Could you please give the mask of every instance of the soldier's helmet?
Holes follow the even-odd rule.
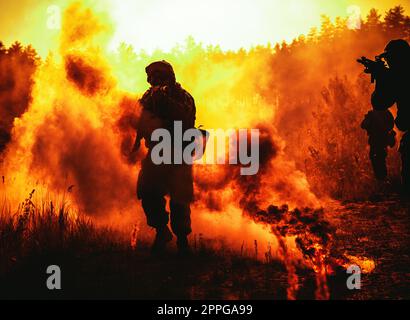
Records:
[[[384,58],[389,59],[399,60],[410,59],[409,54],[410,56],[410,46],[408,42],[402,39],[396,39],[398,40],[393,40],[388,43],[383,54],[380,57]]]
[[[148,81],[151,83],[153,79],[157,80],[169,82],[169,81],[174,82],[176,81],[175,76],[175,74],[173,68],[171,64],[164,60],[160,61],[157,61],[152,63],[146,67],[146,72],[148,77]]]

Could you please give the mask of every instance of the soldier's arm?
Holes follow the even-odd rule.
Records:
[[[141,140],[143,139],[142,122],[143,115],[142,114],[138,122],[136,132],[136,136],[132,151],[134,152],[138,151],[141,145]]]
[[[367,113],[364,119],[361,124],[361,128],[365,130],[368,130],[370,127],[370,121],[369,121],[370,116],[371,112]]]
[[[195,127],[196,117],[196,106],[194,98],[191,95],[192,107],[192,111],[191,109],[192,114],[191,115],[193,122],[193,127]]]
[[[368,122],[366,117],[362,122],[361,124],[361,128],[365,130],[368,128]]]
[[[139,101],[140,106],[142,107],[142,111],[139,119],[137,124],[136,133],[136,138],[133,147],[133,152],[138,151],[141,145],[141,141],[144,137],[144,124],[146,120],[147,116],[147,109],[149,104],[149,100],[151,95],[151,90],[150,88],[143,96]]]
[[[133,146],[132,152],[135,152],[139,150],[141,146],[141,142],[142,138],[137,134],[137,136]]]
[[[386,73],[381,74],[377,77],[375,90],[372,95],[371,101],[374,109],[379,110],[386,110],[392,106],[396,101],[396,95],[393,80],[389,72],[384,72]]]

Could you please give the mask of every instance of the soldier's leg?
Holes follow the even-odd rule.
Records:
[[[176,202],[171,199],[170,205],[171,213],[171,226],[174,233],[177,237],[177,246],[180,253],[184,255],[190,254],[190,250],[187,236],[192,232],[191,225],[191,216],[190,218],[191,212],[190,205],[185,203],[180,203]]]
[[[160,254],[164,252],[166,247],[167,243],[171,241],[173,237],[171,232],[168,227],[169,218],[166,209],[166,201],[161,194],[153,194],[153,195],[142,197],[142,205],[147,218],[148,225],[156,229],[156,234],[155,239],[151,248],[153,254]]]
[[[166,227],[169,221],[169,217],[166,208],[166,201],[164,197],[160,194],[152,194],[150,195],[144,195],[141,200],[142,202],[142,206],[144,210],[147,220],[147,224],[152,227],[158,229]]]
[[[404,191],[408,194],[410,193],[410,134],[408,131],[403,137],[401,142],[400,149],[401,156],[402,162],[402,182]]]
[[[172,230],[176,236],[188,236],[192,232],[191,225],[191,211],[189,203],[187,204],[178,203],[171,199],[170,205],[171,213],[171,224]]]
[[[372,165],[375,177],[379,180],[385,180],[387,176],[387,166],[386,164],[387,152],[386,148],[381,147],[377,146],[371,146],[370,151],[370,158]]]

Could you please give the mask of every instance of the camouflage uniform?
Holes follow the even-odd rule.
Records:
[[[363,121],[361,127],[367,131],[369,138],[369,144],[370,148],[369,157],[370,158],[375,176],[379,180],[385,180],[387,176],[387,165],[386,167],[387,149],[388,146],[392,147],[396,144],[395,137],[395,132],[393,131],[394,125],[394,118],[390,111],[386,110],[378,111],[375,110],[368,112]]]
[[[196,109],[194,100],[190,94],[182,88],[180,84],[176,83],[168,86],[153,86],[146,92],[140,101],[143,110],[138,131],[139,137],[144,138],[149,151],[147,157],[143,161],[137,184],[137,194],[142,203],[147,219],[148,225],[158,229],[162,228],[169,223],[169,215],[166,209],[165,195],[170,195],[171,226],[174,233],[179,237],[183,237],[191,233],[190,204],[193,200],[193,185],[192,166],[187,164],[177,165],[155,165],[151,159],[151,151],[157,142],[151,141],[151,135],[154,130],[160,128],[167,129],[171,134],[173,140],[174,121],[182,121],[184,131],[193,128],[195,124]]]

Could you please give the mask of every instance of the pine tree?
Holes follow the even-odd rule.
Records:
[[[23,51],[23,55],[27,62],[32,65],[35,65],[40,59],[35,49],[30,45],[28,45]]]
[[[315,43],[317,41],[318,35],[318,31],[316,27],[312,27],[314,28],[311,28],[309,32],[307,37],[308,41],[308,42],[313,43]]]
[[[321,17],[321,27],[320,36],[325,42],[330,40],[333,39],[335,29],[333,24],[329,16],[323,15]]]
[[[2,55],[6,54],[7,51],[5,46],[4,46],[3,42],[0,41],[0,55]]]
[[[406,18],[404,14],[405,11],[403,7],[399,5],[393,8],[388,11],[387,12],[384,19],[385,21],[385,26],[387,31],[391,32],[395,35],[401,34],[405,32],[406,30],[404,29],[405,23]]]
[[[404,33],[406,34],[404,34],[407,41],[410,41],[410,18],[408,15],[405,19],[404,24]]]
[[[372,31],[376,30],[382,25],[381,18],[381,14],[379,14],[377,10],[373,8],[373,10],[372,8],[367,16],[365,26],[367,30]]]
[[[17,41],[15,42],[14,42],[8,50],[9,51],[7,51],[10,56],[17,56],[21,55],[23,51],[23,47],[21,43]]]

